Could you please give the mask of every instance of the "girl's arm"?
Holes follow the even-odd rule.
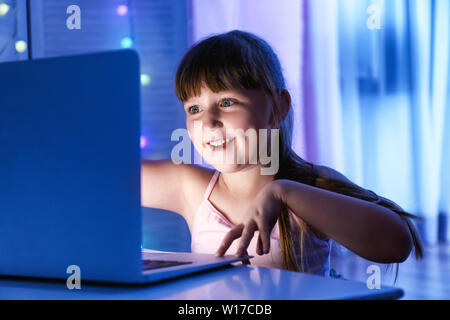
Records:
[[[272,182],[275,193],[288,208],[307,223],[365,259],[381,263],[403,262],[408,257],[412,247],[412,239],[407,224],[394,212],[380,205],[296,182],[289,180],[277,180]]]
[[[170,211],[175,212],[183,216],[186,208],[186,202],[184,188],[184,183],[187,167],[183,165],[176,165],[170,160],[142,160],[141,173],[141,206],[148,207],[157,208]]]

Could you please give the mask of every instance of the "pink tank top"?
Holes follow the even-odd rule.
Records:
[[[191,233],[191,251],[195,253],[204,253],[215,254],[226,234],[234,225],[209,201],[209,197],[219,176],[220,172],[215,171],[204,194],[202,202],[194,215]],[[304,233],[303,246],[303,261],[304,271],[309,273],[329,276],[330,262],[330,240],[320,240],[313,232],[309,231]],[[257,230],[247,250],[248,254],[255,257],[250,260],[251,265],[273,268],[283,269],[281,254],[278,221],[272,230],[270,237],[270,253],[260,256],[256,252],[256,245],[258,237],[258,232]],[[291,227],[295,250],[298,266],[302,266],[300,248],[300,232],[299,225],[292,220],[298,218],[290,210]],[[226,252],[227,255],[234,255],[240,240],[238,237],[232,244]]]

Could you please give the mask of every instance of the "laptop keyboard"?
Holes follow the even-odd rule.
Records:
[[[145,259],[147,260],[142,260],[142,271],[149,270],[160,268],[175,266],[193,263],[189,261],[187,261],[159,260],[153,260]]]

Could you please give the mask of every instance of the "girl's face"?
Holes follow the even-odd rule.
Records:
[[[221,172],[235,172],[259,163],[258,153],[260,140],[268,139],[264,130],[270,128],[269,124],[272,106],[269,99],[261,91],[242,89],[236,89],[214,93],[206,86],[202,86],[200,96],[190,98],[184,102],[187,130],[196,149],[203,158]]]

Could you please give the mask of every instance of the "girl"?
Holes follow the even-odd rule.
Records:
[[[358,186],[333,169],[309,163],[298,156],[291,148],[293,121],[291,101],[277,56],[264,40],[250,33],[235,30],[208,38],[193,46],[184,56],[176,73],[175,90],[185,109],[187,130],[196,149],[216,170],[190,164],[176,165],[169,161],[144,161],[142,168],[142,205],[177,212],[185,218],[190,229],[192,253],[215,253],[219,256],[232,252],[240,256],[247,254],[255,256],[250,263],[255,265],[328,275],[331,238],[365,259],[381,263],[400,263],[408,257],[413,246],[417,258],[422,258],[422,245],[410,219],[414,217],[392,202]],[[249,156],[259,153],[251,149],[241,162],[220,161],[218,155],[232,154],[234,160],[249,148],[249,141],[242,135],[229,136],[228,131],[241,130],[279,129],[279,170],[273,175],[261,175],[262,164],[259,157],[257,163],[250,163]],[[197,123],[201,123],[201,135],[194,133]],[[270,133],[268,139],[276,139]]]

